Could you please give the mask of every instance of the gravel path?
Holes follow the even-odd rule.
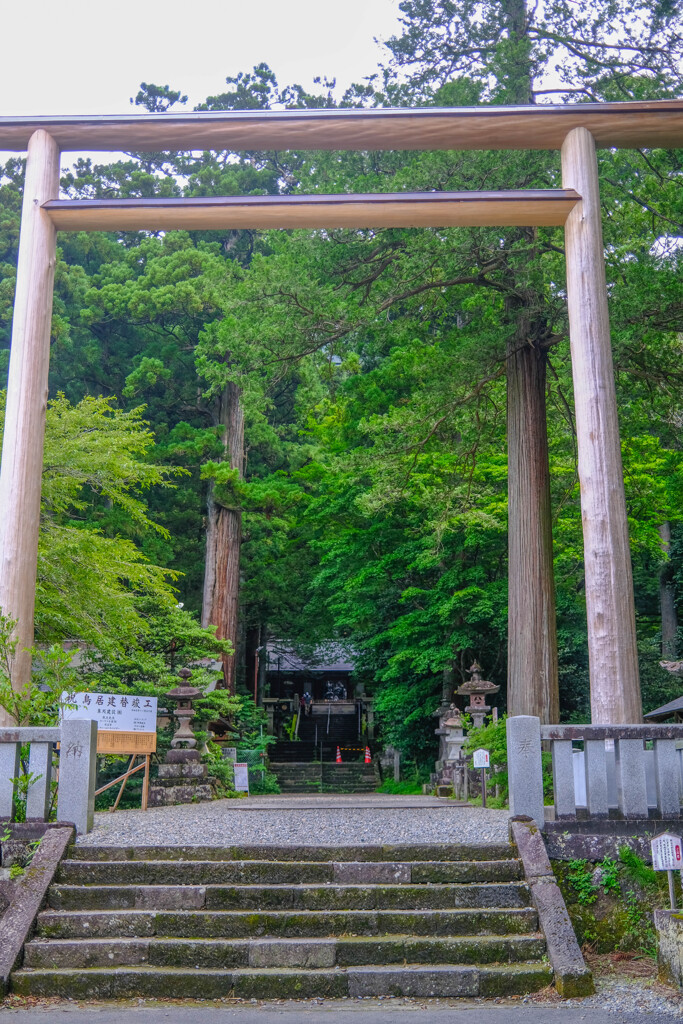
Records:
[[[475,843],[506,842],[508,838],[508,811],[459,806],[451,802],[377,795],[373,798],[333,797],[258,797],[247,800],[225,800],[160,808],[96,813],[94,830],[78,839],[79,843],[90,845],[204,845],[277,844],[339,845],[418,843]]]

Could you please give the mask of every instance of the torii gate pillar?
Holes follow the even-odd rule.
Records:
[[[584,128],[574,128],[567,136],[561,150],[563,187],[575,189],[583,198],[570,213],[565,226],[568,304],[583,531],[592,720],[594,724],[636,723],[643,721],[637,653],[632,572],[609,323],[596,152],[593,135]]]
[[[44,437],[47,400],[54,271],[56,259],[56,230],[49,217],[40,207],[45,201],[59,197],[59,149],[51,135],[39,128],[29,140],[22,213],[0,479],[0,609],[17,623],[15,635],[17,646],[12,668],[13,689],[21,688],[30,681],[31,657],[27,650],[33,646],[34,615]],[[9,716],[0,707],[0,726],[10,724]]]

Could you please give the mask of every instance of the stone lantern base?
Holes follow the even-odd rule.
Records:
[[[148,806],[163,806],[211,800],[215,798],[215,781],[208,776],[207,766],[198,762],[164,764],[159,765],[157,778],[150,788]]]

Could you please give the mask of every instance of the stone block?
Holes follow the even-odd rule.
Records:
[[[447,965],[438,965],[426,968],[414,967],[369,967],[349,968],[348,973],[349,995],[353,997],[374,996],[455,997],[477,997],[479,993],[479,971],[474,967],[454,967]]]
[[[153,786],[149,790],[149,806],[165,806],[203,801],[211,801],[214,795],[212,787],[207,784],[196,785],[186,784],[164,787]]]
[[[53,747],[52,743],[44,743],[32,742],[30,746],[29,761],[29,772],[35,780],[28,786],[26,805],[26,820],[47,821],[51,803],[51,795],[50,782],[52,774],[52,765]]]
[[[14,865],[24,867],[28,861],[29,853],[28,843],[15,839],[11,839],[5,841],[0,844],[1,852],[1,862],[3,868],[9,868]]]
[[[648,807],[643,740],[639,739],[617,739],[615,743],[616,753],[616,772],[619,809],[625,818],[648,818]]]
[[[529,815],[540,828],[544,826],[544,812],[541,749],[540,720],[534,716],[511,716],[506,720],[510,812],[512,816]]]
[[[251,941],[249,949],[249,966],[255,968],[288,967],[319,968],[333,967],[335,963],[336,942],[319,939],[298,939],[287,941],[272,939],[259,939]]]
[[[333,863],[334,874],[333,878],[335,883],[342,884],[390,884],[411,883],[411,867],[410,863],[388,862],[371,862],[349,863]]]
[[[179,886],[168,885],[166,886],[141,886],[136,890],[135,901],[135,909],[146,910],[186,910],[203,909],[205,905],[206,888],[202,886],[183,885]]]
[[[657,948],[659,975],[660,981],[683,988],[683,913],[675,911],[658,909],[654,911],[654,923],[657,934]]]
[[[207,775],[207,766],[200,763],[194,762],[189,763],[171,764],[163,764],[159,765],[157,775],[158,779],[186,779],[205,778]]]
[[[59,821],[73,823],[80,834],[91,831],[94,815],[96,764],[97,722],[78,719],[67,719],[62,724],[61,733],[59,767],[58,808],[57,812]]]
[[[0,819],[12,819],[14,810],[14,784],[11,780],[19,776],[20,743],[0,743]]]
[[[671,740],[654,740],[654,768],[656,788],[656,796],[658,813],[661,818],[678,818],[681,810],[680,801],[680,782],[678,760],[675,741]]]
[[[525,820],[511,820],[510,825],[512,837],[517,846],[523,865],[525,875],[528,881],[540,876],[554,876],[543,838],[531,819]]]
[[[576,818],[576,800],[574,782],[573,749],[571,741],[556,740],[552,741],[552,766],[555,814],[557,819],[570,818]]]
[[[564,998],[586,997],[594,992],[594,986],[592,974],[584,960],[561,893],[554,878],[540,877],[531,881],[531,889],[532,901],[538,912],[540,927],[546,939],[548,956],[554,972],[555,987]]]
[[[585,740],[584,747],[585,771],[587,805],[590,818],[607,818],[609,812],[608,789],[608,781],[605,740]]]

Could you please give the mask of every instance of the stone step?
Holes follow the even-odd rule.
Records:
[[[323,883],[352,884],[408,884],[483,882],[509,882],[523,879],[520,860],[441,862],[424,861],[310,862],[233,861],[85,861],[67,860],[59,867],[58,886],[155,885],[174,886],[217,884],[302,884]]]
[[[282,884],[336,883],[341,884],[411,884],[477,882],[507,882],[519,880],[523,876],[519,860],[489,861],[433,862],[429,861],[356,862],[184,861],[151,860],[147,861],[86,861],[66,860],[60,866],[57,877],[57,884],[76,886],[141,885]]]
[[[496,935],[525,934],[538,931],[538,918],[533,908],[511,908],[432,910],[271,911],[267,912],[214,910],[210,912],[182,910],[178,911],[127,910],[115,911],[43,911],[37,918],[37,936],[45,938],[149,937],[153,935],[182,938],[236,938],[253,936],[317,937],[340,935],[381,935],[398,934],[451,936],[483,933]]]
[[[412,885],[407,883],[395,885],[314,885],[309,884],[281,885],[158,885],[133,885],[53,886],[48,897],[52,909],[96,910],[106,909],[185,910],[295,910],[411,910],[526,907],[530,902],[529,888],[525,883],[470,883]]]
[[[509,843],[483,844],[411,844],[340,846],[269,845],[265,844],[222,847],[191,845],[151,846],[111,846],[75,845],[70,850],[70,859],[82,861],[205,861],[228,862],[242,861],[295,862],[404,862],[421,861],[440,862],[493,861],[517,859],[516,849]]]
[[[71,999],[183,998],[216,999],[230,996],[245,999],[276,999],[319,997],[337,998],[367,996],[464,997],[470,998],[520,994],[537,990],[549,984],[553,974],[548,966],[536,962],[501,966],[439,965],[364,966],[345,969],[265,968],[245,968],[231,971],[157,967],[144,965],[125,968],[22,969],[12,975],[12,993],[25,997],[41,997],[58,996]]]
[[[415,937],[398,935],[364,938],[345,936],[332,939],[172,939],[162,938],[63,940],[33,940],[26,945],[23,967],[32,969],[113,967],[146,964],[158,967],[174,967],[190,964],[199,969],[229,969],[239,967],[296,967],[319,968],[411,963],[436,964],[465,964],[512,963],[543,958],[546,944],[540,935],[477,936],[469,935],[456,938]]]

